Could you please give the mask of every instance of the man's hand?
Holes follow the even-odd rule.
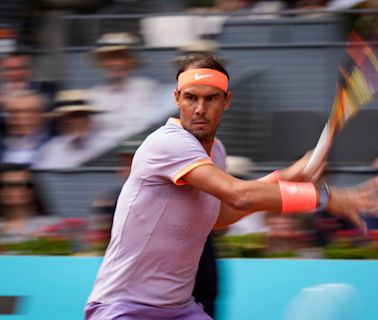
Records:
[[[378,177],[375,177],[357,186],[348,188],[338,188],[330,187],[330,196],[327,208],[331,214],[337,217],[349,220],[357,227],[361,230],[366,233],[366,225],[358,213],[364,213],[374,215],[378,215]]]
[[[326,163],[324,162],[320,163],[317,167],[312,169],[311,171],[305,172],[305,168],[311,156],[312,151],[308,151],[304,156],[289,167],[284,169],[280,171],[280,180],[299,182],[311,182],[315,183],[320,179],[323,173]]]

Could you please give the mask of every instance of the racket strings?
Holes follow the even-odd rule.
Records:
[[[356,33],[352,33],[349,43],[346,50],[348,62],[339,68],[339,81],[337,85],[336,94],[334,103],[329,121],[330,125],[336,132],[342,129],[345,123],[361,109],[370,103],[378,95],[378,56],[377,47],[369,44],[361,37]]]

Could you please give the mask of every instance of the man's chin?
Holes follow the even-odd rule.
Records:
[[[195,136],[197,139],[202,140],[207,140],[211,137],[213,136],[213,135],[206,131],[200,130],[193,130],[195,131],[191,131],[191,134]]]
[[[215,134],[216,133],[211,131],[209,127],[203,127],[199,128],[195,126],[191,126],[188,128],[184,128],[188,131],[199,140],[210,140],[214,138]]]

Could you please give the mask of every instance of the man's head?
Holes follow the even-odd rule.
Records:
[[[30,55],[24,52],[14,52],[5,57],[2,62],[2,77],[4,82],[17,83],[29,82],[33,72],[31,66],[31,59]]]
[[[16,164],[2,164],[0,167],[0,203],[3,207],[18,206],[22,206],[30,204],[33,200],[33,193],[31,177],[30,171],[26,165]]]
[[[125,33],[104,34],[98,41],[98,46],[94,52],[95,59],[98,67],[100,67],[103,71],[104,76],[107,81],[111,83],[118,83],[124,80],[129,74],[130,70],[134,68],[135,64],[135,58],[130,51],[129,46],[135,44],[137,40],[132,35]]]
[[[180,112],[180,119],[183,127],[195,136],[202,142],[212,142],[222,117],[223,112],[229,107],[231,101],[232,95],[228,88],[229,75],[217,57],[207,53],[196,53],[187,56],[178,61],[179,70],[177,74],[178,86],[175,91],[176,105]]]
[[[66,90],[58,93],[55,104],[56,104],[56,108],[52,113],[61,120],[61,133],[64,134],[79,136],[84,136],[91,131],[92,115],[101,111],[88,103],[88,98],[86,90]]]
[[[5,122],[8,135],[20,137],[39,133],[42,129],[44,120],[43,116],[46,103],[46,99],[41,95],[31,91],[17,91],[6,97],[5,104]]]
[[[134,65],[134,60],[131,56],[130,53],[125,50],[115,50],[113,51],[97,53],[96,57],[97,65],[103,70],[103,74],[106,80],[111,83],[117,83],[124,80],[128,76],[130,71]]]

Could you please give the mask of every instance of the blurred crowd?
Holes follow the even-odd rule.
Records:
[[[165,89],[154,79],[134,75],[139,65],[139,57],[129,48],[135,44],[135,38],[127,33],[109,33],[101,36],[88,56],[94,61],[93,68],[98,68],[102,76],[101,82],[92,88],[65,90],[63,83],[36,80],[36,70],[31,53],[26,50],[12,50],[1,57],[0,84],[0,253],[45,254],[85,254],[102,253],[107,244],[112,221],[112,216],[120,186],[115,183],[114,190],[109,190],[89,204],[90,212],[88,219],[55,217],[51,215],[41,199],[40,192],[33,180],[33,173],[39,170],[57,170],[78,168],[114,150],[129,138],[165,121],[167,117],[175,113],[174,101],[167,101]],[[217,236],[229,238],[230,242],[220,240],[220,253],[226,256],[231,248],[239,248],[234,255],[244,255],[240,252],[247,252],[251,255],[260,256],[262,250],[267,254],[285,255],[294,252],[302,255],[306,247],[312,256],[320,257],[326,255],[317,248],[333,243],[335,239],[347,237],[352,244],[377,246],[377,238],[374,232],[362,240],[359,234],[354,234],[349,226],[321,214],[297,218],[257,214],[252,217],[253,221],[244,222]],[[315,0],[282,1],[224,0],[212,2],[209,6],[196,6],[201,2],[192,1],[191,12],[266,12],[271,13],[286,9],[343,9],[370,2],[366,1]],[[191,46],[180,48],[180,52],[207,51],[216,51],[216,43],[195,39]],[[123,181],[127,178],[134,150],[119,154],[119,173]],[[263,235],[255,241],[256,247],[251,247],[252,240],[248,237],[243,244],[243,235],[252,233]],[[158,35],[157,41],[163,41]]]
[[[32,176],[36,170],[50,170],[75,169],[117,148],[126,139],[149,128],[153,124],[166,120],[165,112],[158,108],[162,103],[161,93],[157,82],[153,79],[131,75],[139,61],[129,49],[132,37],[125,33],[104,34],[99,40],[94,50],[90,52],[90,56],[102,73],[102,82],[92,88],[69,90],[61,90],[57,83],[36,81],[34,77],[35,72],[31,54],[25,51],[12,51],[1,58],[0,89],[0,173],[1,179],[0,198],[0,240],[4,251],[15,251],[15,244],[31,241],[31,247],[37,245],[33,240],[47,239],[66,242],[68,252],[88,250],[89,246],[78,246],[77,242],[99,244],[102,250],[107,241],[114,205],[106,207],[101,199],[94,199],[92,226],[88,227],[89,219],[64,219],[50,216],[48,207],[44,209]],[[127,162],[118,164],[123,168],[121,172],[125,175],[125,166],[130,167],[131,159],[126,156]],[[75,242],[73,247],[69,246],[73,233]]]
[[[357,0],[270,0],[266,1],[262,0],[219,0],[214,2],[214,3],[210,10],[217,12],[250,12],[251,14],[258,13],[268,13],[266,14],[277,12],[278,14],[283,10],[324,10],[335,10],[346,9],[360,5],[369,5],[370,7],[369,1]]]

